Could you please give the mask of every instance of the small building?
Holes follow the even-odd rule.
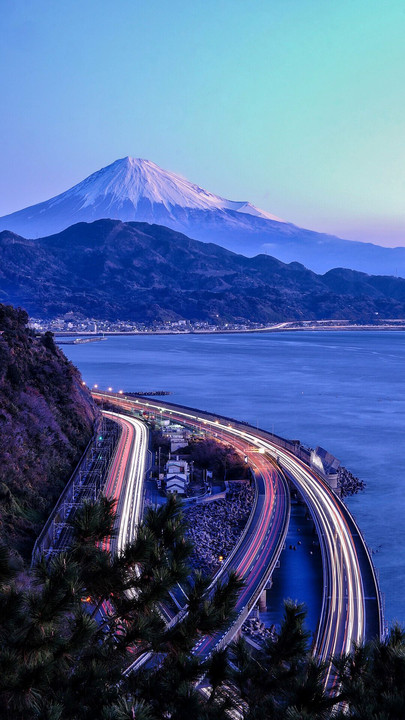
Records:
[[[166,491],[171,493],[175,492],[179,494],[185,494],[189,482],[190,476],[189,465],[187,461],[181,460],[180,461],[178,455],[175,459],[171,459],[166,463],[165,470],[165,487]]]
[[[166,493],[184,495],[186,492],[187,484],[183,476],[174,475],[167,479],[166,478],[165,490],[166,488]]]
[[[188,444],[188,438],[185,437],[180,435],[177,437],[172,437],[170,441],[170,448],[172,453],[176,452],[178,450],[187,446]]]
[[[316,449],[311,451],[311,456],[310,463],[311,467],[323,477],[333,490],[337,490],[338,485],[340,462],[337,458],[323,448],[318,446]]]
[[[162,427],[162,432],[166,438],[171,439],[175,439],[179,437],[189,438],[191,433],[188,429],[181,425],[173,423],[169,423],[171,424]]]
[[[166,464],[165,469],[165,476],[167,481],[172,475],[177,475],[183,478],[188,484],[190,474],[189,465],[187,461],[178,459],[180,458],[177,455],[175,459],[169,459]]]

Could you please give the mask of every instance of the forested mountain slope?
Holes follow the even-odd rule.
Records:
[[[56,346],[50,333],[38,337],[27,327],[28,317],[25,311],[0,304],[0,538],[27,559],[35,538],[91,436],[98,412],[87,389],[83,386],[79,372]]]

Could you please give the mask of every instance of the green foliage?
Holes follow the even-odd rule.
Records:
[[[242,478],[247,475],[247,467],[240,454],[237,453],[233,447],[222,442],[217,441],[212,438],[205,438],[190,441],[188,447],[181,452],[187,452],[191,460],[200,468],[211,470],[218,479],[229,479]]]
[[[313,660],[308,653],[309,634],[304,629],[305,612],[303,606],[287,601],[285,605],[285,612],[280,632],[275,642],[268,640],[264,650],[253,655],[244,641],[240,639],[232,648],[235,657],[233,679],[240,696],[246,703],[248,709],[245,716],[248,720],[254,720],[260,716],[259,709],[267,718],[286,718],[292,711],[300,713],[296,717],[306,717],[306,713],[317,712],[309,717],[324,718],[324,711],[329,708],[330,702],[324,692],[324,667]]]
[[[342,696],[347,703],[348,711],[339,715],[339,719],[348,718],[355,720],[399,720],[405,717],[405,630],[395,623],[384,642],[375,641],[365,646],[355,647],[352,653],[335,661],[341,686]]]
[[[190,652],[198,637],[207,631],[214,632],[223,627],[241,584],[233,575],[222,585],[217,585],[211,601],[201,596],[207,585],[198,577],[190,576],[188,561],[192,546],[184,541],[184,521],[179,504],[174,498],[157,510],[148,510],[145,522],[139,529],[136,539],[118,557],[103,549],[103,539],[112,533],[114,522],[114,503],[104,498],[97,502],[85,504],[71,523],[75,539],[70,551],[59,555],[47,564],[43,558],[35,567],[28,590],[16,588],[8,550],[0,547],[0,717],[10,720],[49,718],[78,719],[139,717],[144,719],[163,717],[168,691],[175,718],[202,700],[194,685],[204,674],[200,663]],[[158,604],[168,600],[170,590],[181,580],[195,590],[192,604],[173,628],[166,629]],[[126,678],[122,671],[146,652],[158,653],[162,665]]]
[[[332,698],[325,690],[326,668],[308,653],[308,635],[304,627],[304,607],[287,601],[281,630],[275,642],[269,640],[262,650],[254,651],[241,639],[202,662],[191,651],[200,637],[228,627],[242,582],[233,574],[207,594],[209,580],[189,570],[190,545],[184,541],[185,524],[179,503],[174,497],[158,510],[149,509],[134,541],[117,557],[104,549],[103,539],[114,527],[114,505],[107,499],[85,505],[71,524],[75,534],[72,549],[47,563],[43,558],[33,571],[28,589],[19,588],[8,548],[0,546],[0,717],[5,720],[219,720],[238,718],[245,720],[398,720],[405,717],[404,695],[405,679],[405,632],[395,625],[385,642],[376,642],[334,662],[340,683],[339,693]],[[178,581],[185,583],[189,602],[170,628],[162,620],[161,607]],[[145,655],[151,659],[133,672],[124,671]]]

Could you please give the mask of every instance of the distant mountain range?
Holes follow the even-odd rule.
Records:
[[[369,273],[405,276],[405,248],[387,248],[372,244],[350,241],[300,228],[259,209],[247,202],[230,201],[209,192],[173,173],[163,170],[151,161],[126,157],[96,172],[69,190],[49,200],[0,218],[0,230],[10,230],[31,239],[59,232],[77,222],[89,222],[105,218],[161,224],[205,242],[214,242],[233,251],[251,257],[259,253],[268,253],[285,262],[298,261],[317,272],[325,272],[335,267],[347,267]]]
[[[30,241],[8,231],[0,232],[0,302],[23,306],[31,315],[52,318],[72,311],[87,317],[112,320],[118,319],[148,322],[187,319],[192,321],[229,322],[270,322],[299,319],[343,319],[369,322],[377,318],[405,318],[405,279],[370,275],[338,268],[320,276],[296,262],[287,265],[270,256],[261,255],[251,258],[236,254],[215,244],[198,242],[166,227],[144,223],[125,223],[114,220],[100,220],[90,224],[79,223],[58,234]]]

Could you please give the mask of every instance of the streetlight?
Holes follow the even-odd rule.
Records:
[[[112,387],[109,387],[108,390],[110,392],[112,392]]]

